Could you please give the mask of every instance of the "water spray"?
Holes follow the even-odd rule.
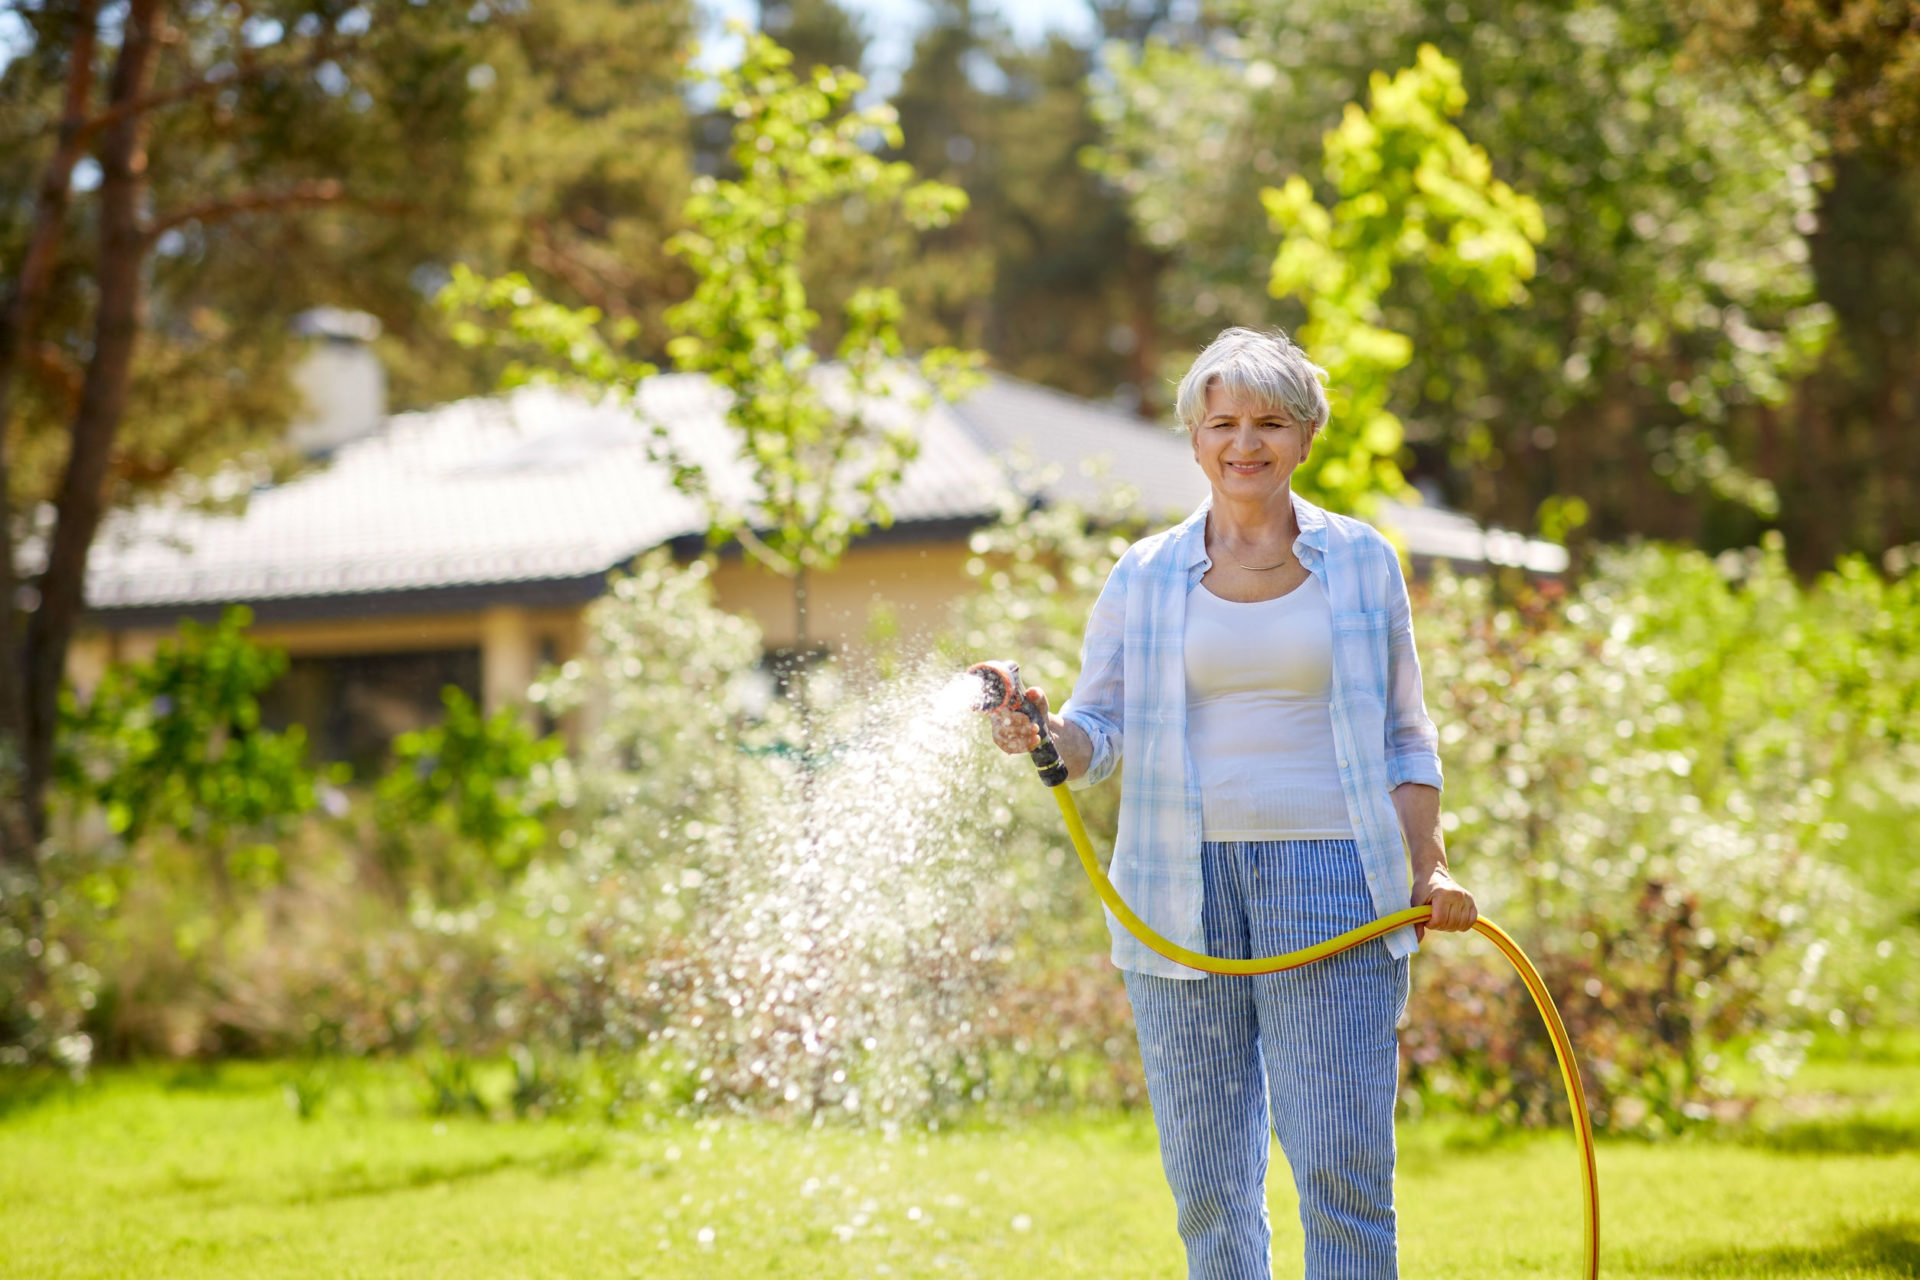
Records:
[[[1011,711],[1026,715],[1040,731],[1040,745],[1028,753],[1057,802],[1074,847],[1099,899],[1132,935],[1149,948],[1171,961],[1212,974],[1249,976],[1282,972],[1325,959],[1408,925],[1424,924],[1432,917],[1431,907],[1409,908],[1348,931],[1313,946],[1278,955],[1241,960],[1212,957],[1180,946],[1152,929],[1131,910],[1102,869],[1067,781],[1067,769],[1052,741],[1043,716],[1027,698],[1016,661],[996,660],[974,664],[968,671],[981,681],[974,707],[984,713]],[[1597,1172],[1593,1133],[1583,1085],[1565,1025],[1539,972],[1511,935],[1483,916],[1472,927],[1490,940],[1512,965],[1529,991],[1549,1034],[1568,1099],[1581,1167],[1584,1215],[1584,1277],[1597,1280],[1599,1270],[1599,1222]]]

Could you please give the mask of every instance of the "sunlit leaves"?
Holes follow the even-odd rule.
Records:
[[[1502,179],[1539,202],[1545,228],[1525,306],[1497,309],[1425,272],[1401,272],[1371,323],[1409,336],[1413,354],[1396,376],[1394,407],[1412,440],[1449,456],[1452,502],[1516,526],[1558,490],[1585,498],[1600,537],[1647,526],[1651,511],[1745,507],[1771,515],[1771,489],[1756,478],[1741,414],[1780,400],[1825,342],[1832,316],[1817,300],[1808,249],[1826,169],[1805,94],[1761,65],[1704,65],[1686,58],[1673,6],[1644,0],[1569,5],[1528,0],[1224,0],[1209,39],[1109,51],[1109,75],[1094,86],[1107,144],[1091,158],[1123,192],[1150,242],[1177,250],[1165,278],[1161,322],[1191,345],[1228,325],[1295,319],[1255,288],[1254,265],[1273,250],[1260,216],[1260,190],[1318,178],[1323,138],[1377,70],[1404,67],[1427,42],[1458,64],[1468,100],[1457,122]],[[1698,495],[1683,506],[1661,501],[1669,485]]]
[[[558,736],[537,737],[522,721],[517,708],[505,707],[486,717],[459,688],[450,685],[441,692],[445,715],[439,724],[401,734],[393,744],[393,765],[376,786],[375,811],[393,863],[403,865],[410,860],[422,832],[433,827],[479,853],[487,865],[481,887],[514,875],[546,845],[547,831],[543,818],[552,804],[550,788],[539,785],[562,754]],[[433,868],[444,887],[458,868]]]
[[[286,670],[285,654],[255,646],[243,633],[251,614],[234,607],[213,627],[184,622],[177,638],[163,641],[150,660],[111,665],[85,703],[63,692],[58,783],[71,797],[98,808],[114,835],[131,844],[149,831],[166,830],[204,847],[220,876],[233,869],[246,881],[269,882],[277,877],[278,860],[262,839],[271,837],[284,820],[313,807],[315,778],[307,765],[305,732],[297,725],[278,733],[261,726],[258,696]],[[246,849],[228,847],[233,838],[251,836]]]
[[[1294,483],[1339,510],[1360,510],[1376,494],[1398,495],[1406,488],[1397,464],[1404,431],[1390,404],[1395,376],[1413,358],[1413,340],[1383,323],[1382,298],[1402,269],[1423,273],[1437,293],[1465,293],[1491,308],[1522,303],[1544,227],[1539,205],[1494,177],[1486,153],[1469,141],[1451,121],[1466,105],[1459,69],[1430,45],[1422,45],[1415,65],[1390,78],[1375,72],[1366,109],[1349,102],[1340,125],[1325,138],[1324,171],[1340,199],[1330,209],[1318,204],[1308,183],[1297,175],[1261,194],[1269,221],[1283,235],[1268,285],[1275,297],[1298,296],[1308,317],[1297,337],[1329,374],[1333,419]]]
[[[682,210],[683,228],[667,246],[694,274],[693,292],[669,310],[667,352],[678,371],[702,374],[727,393],[726,418],[736,434],[736,456],[752,480],[750,499],[723,496],[705,464],[659,423],[652,446],[680,489],[702,502],[712,542],[735,540],[765,566],[787,577],[835,564],[853,539],[892,518],[882,498],[917,452],[913,420],[936,397],[957,395],[970,385],[979,356],[945,347],[908,360],[899,335],[903,304],[890,285],[857,285],[846,299],[833,366],[825,369],[813,344],[822,319],[810,305],[805,283],[810,213],[856,201],[869,210],[894,210],[921,232],[945,226],[967,206],[962,190],[919,179],[910,165],[877,154],[901,141],[892,108],[856,104],[865,82],[855,73],[816,67],[809,78],[795,74],[790,53],[764,36],[745,33],[744,60],[717,77],[717,110],[733,119],[730,174],[697,178]],[[564,308],[539,297],[521,275],[490,281],[460,272],[441,297],[463,345],[501,347],[516,356],[509,380],[526,380],[537,369],[601,392],[630,397],[652,368],[619,355],[632,329],[602,331],[597,310]]]
[[[449,334],[460,347],[501,352],[507,357],[501,384],[508,387],[561,379],[590,386],[629,389],[656,370],[651,364],[627,359],[621,349],[635,337],[637,324],[627,317],[601,329],[602,314],[596,307],[572,309],[540,297],[524,274],[513,273],[494,279],[484,278],[463,263],[454,264],[449,282],[436,297],[437,306],[450,318]]]
[[[804,280],[810,210],[854,199],[869,209],[896,208],[918,230],[943,226],[966,207],[965,193],[948,185],[918,180],[910,164],[879,159],[874,146],[898,147],[901,133],[891,106],[857,107],[863,81],[854,73],[816,68],[810,82],[793,73],[791,54],[764,36],[749,35],[742,64],[720,76],[718,108],[735,118],[732,153],[736,176],[701,179],[685,207],[688,228],[669,245],[695,272],[695,290],[667,316],[677,333],[668,350],[681,370],[703,373],[731,394],[728,417],[756,482],[757,500],[749,508],[708,500],[709,523],[716,538],[735,537],[763,563],[786,576],[836,563],[854,537],[891,519],[879,495],[897,480],[917,449],[910,419],[934,395],[957,394],[972,360],[958,352],[938,350],[914,365],[901,361],[899,296],[889,285],[857,286],[846,301],[835,386],[822,386],[811,341],[821,318],[810,308]],[[662,438],[661,450],[696,491],[710,495],[711,486],[698,483],[699,466]]]

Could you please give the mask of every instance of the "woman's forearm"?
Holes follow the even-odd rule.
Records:
[[[1067,770],[1069,779],[1076,779],[1085,775],[1090,767],[1093,755],[1093,745],[1090,737],[1079,725],[1058,715],[1049,714],[1048,719],[1048,731]]]
[[[1424,783],[1406,782],[1393,789],[1391,794],[1411,862],[1413,884],[1420,885],[1436,870],[1446,871],[1447,857],[1441,826],[1440,790]]]
[[[1409,906],[1430,906],[1433,912],[1427,925],[1415,927],[1417,936],[1423,937],[1427,928],[1442,931],[1461,931],[1471,928],[1479,916],[1473,895],[1453,880],[1448,869],[1447,854],[1442,833],[1439,789],[1423,783],[1406,782],[1394,788],[1391,793],[1411,861],[1412,889]]]

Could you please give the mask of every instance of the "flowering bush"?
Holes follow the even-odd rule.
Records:
[[[1878,778],[1895,765],[1887,744],[1913,732],[1910,674],[1897,694],[1852,676],[1864,667],[1913,666],[1913,650],[1882,611],[1861,612],[1862,595],[1879,595],[1913,618],[1911,585],[1867,584],[1852,567],[1806,592],[1785,573],[1777,549],[1715,562],[1696,553],[1644,547],[1604,554],[1589,580],[1568,595],[1553,590],[1496,607],[1488,581],[1438,576],[1417,614],[1430,705],[1440,726],[1448,776],[1446,825],[1459,875],[1540,964],[1589,1068],[1599,1122],[1626,1128],[1673,1129],[1713,1113],[1728,1044],[1749,1043],[1756,1061],[1777,1074],[1790,1070],[1810,1029],[1874,1019],[1881,990],[1861,973],[1914,941],[1883,936],[1891,924],[1846,871],[1835,798],[1850,772]],[[1407,1050],[1414,1089],[1527,1119],[1559,1107],[1549,1047],[1522,992],[1463,948],[1444,944],[1420,962]]]

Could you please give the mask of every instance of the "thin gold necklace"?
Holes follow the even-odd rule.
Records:
[[[1292,558],[1288,557],[1272,565],[1260,566],[1247,565],[1235,559],[1234,563],[1244,570],[1259,572],[1269,571],[1283,567],[1292,562]]]

